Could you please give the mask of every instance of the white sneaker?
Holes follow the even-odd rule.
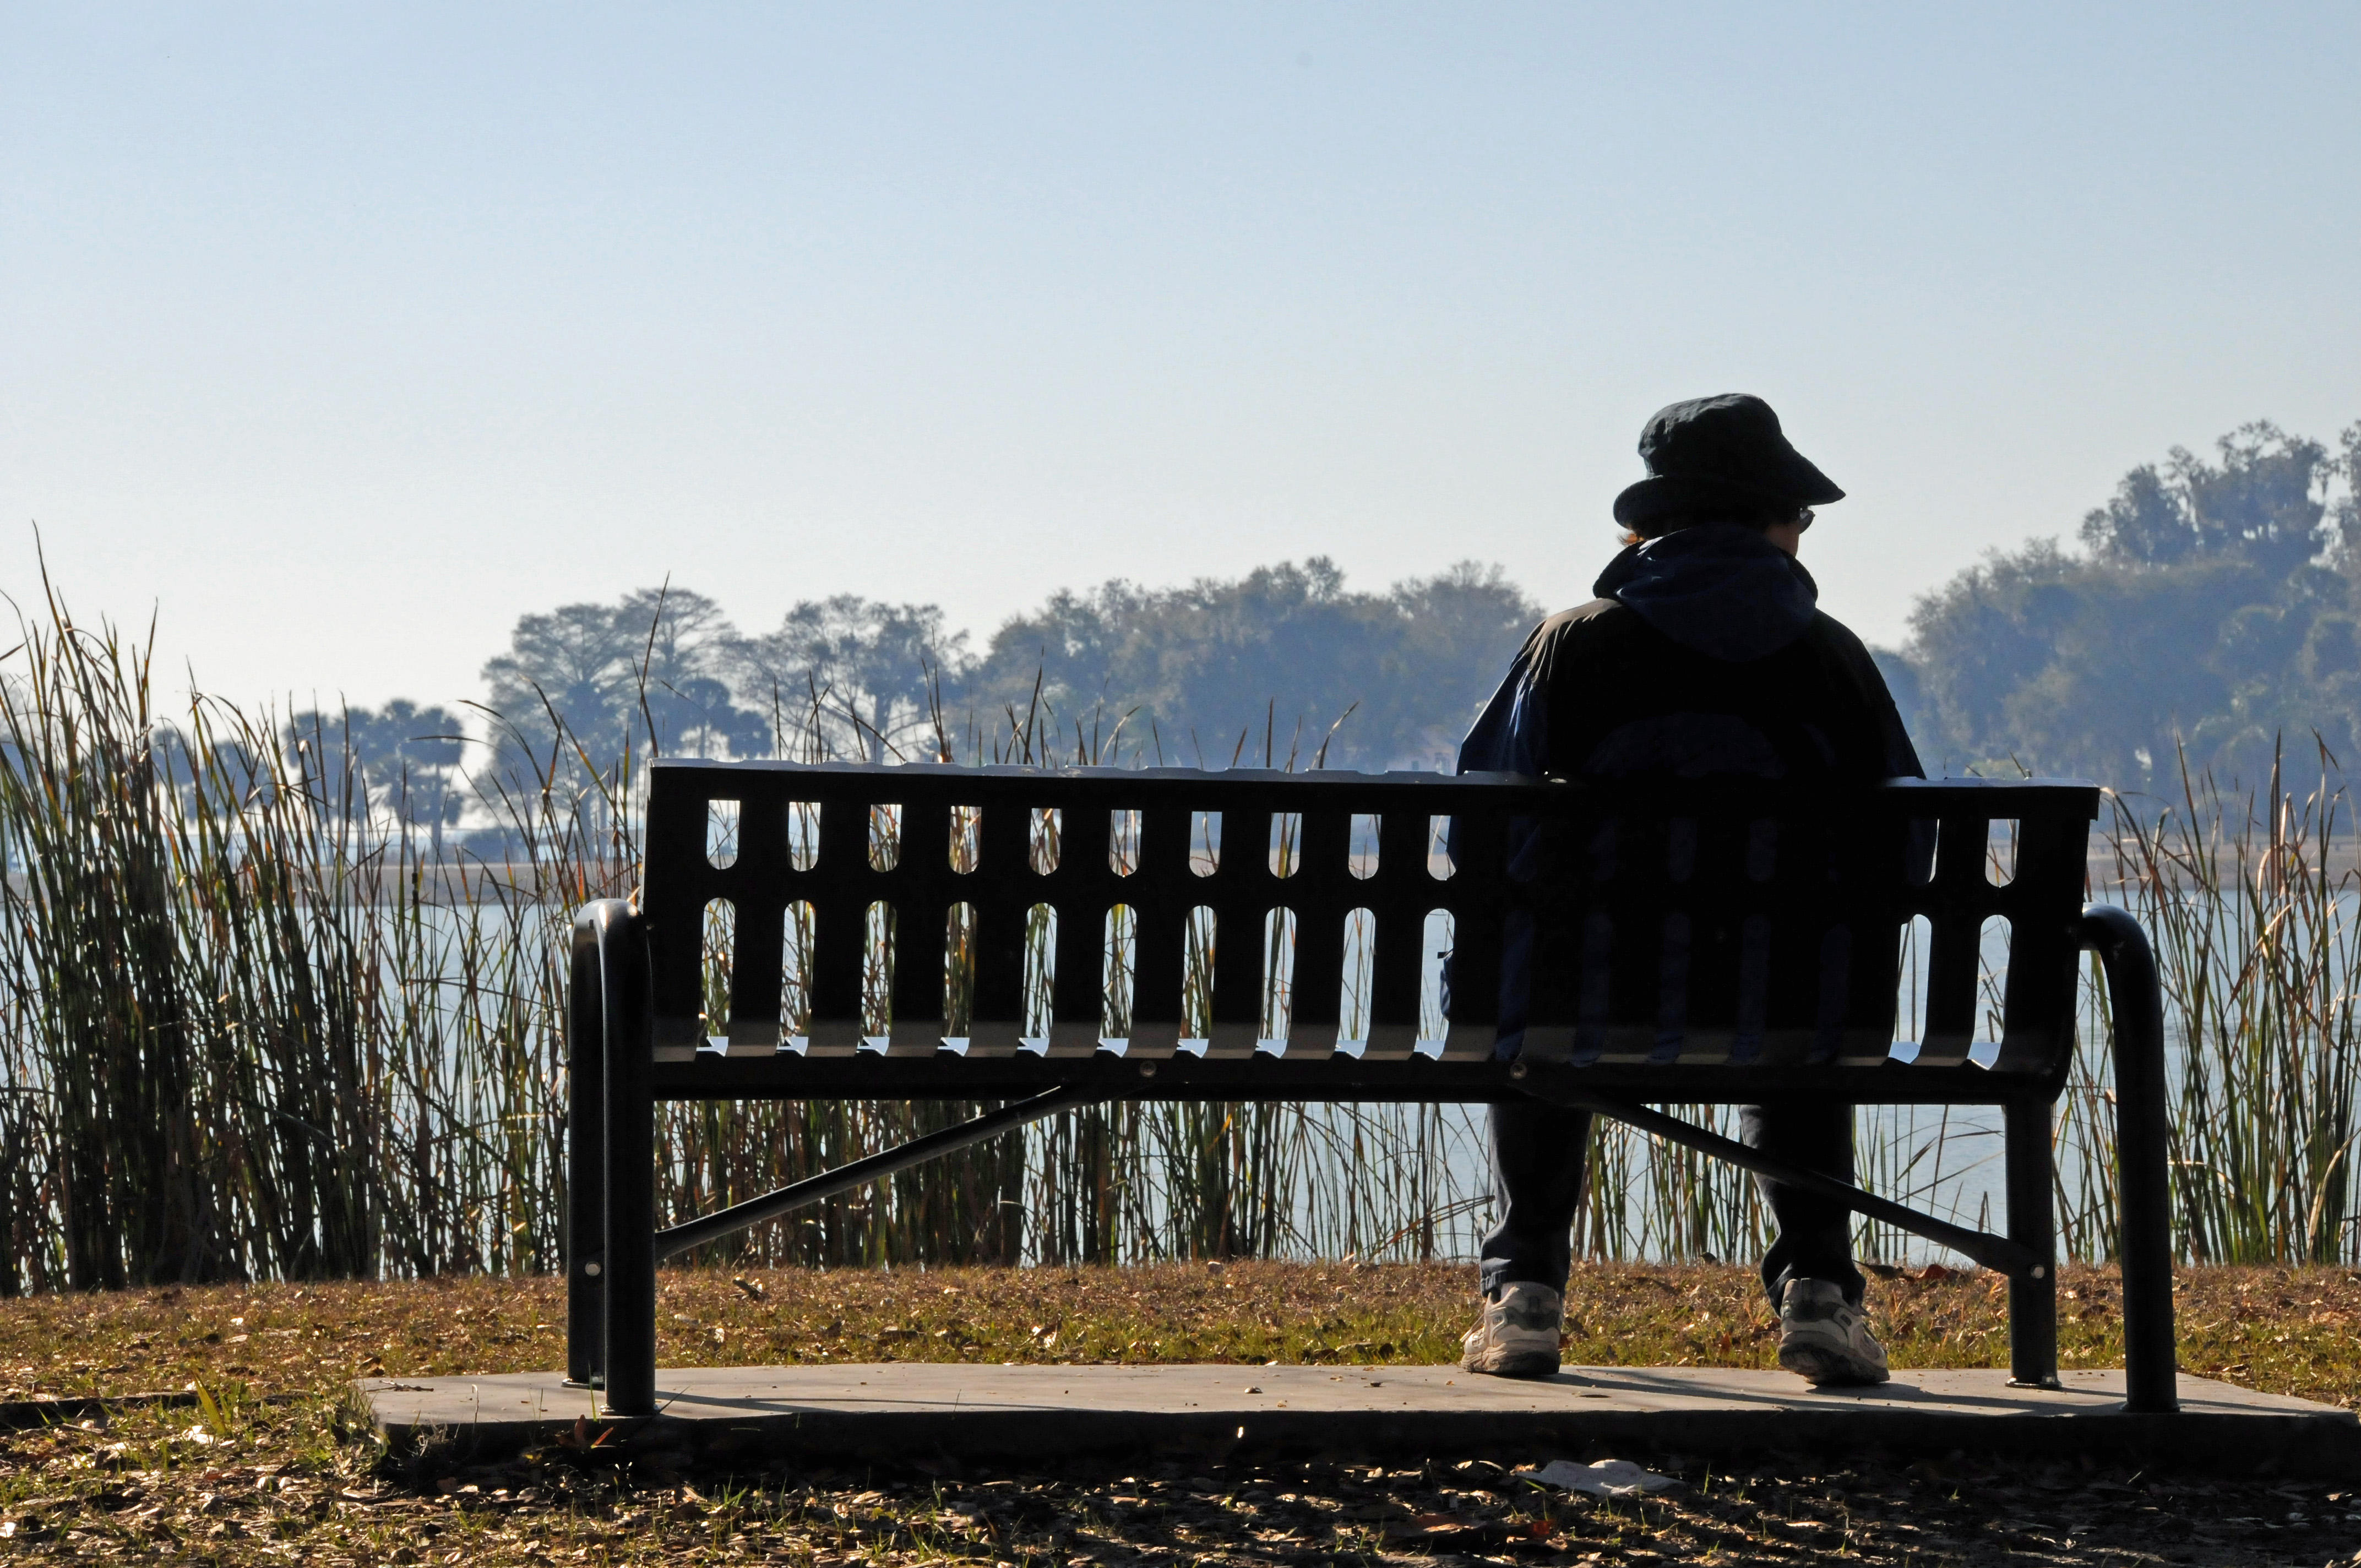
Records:
[[[1779,1365],[1817,1386],[1879,1384],[1890,1377],[1886,1353],[1870,1332],[1862,1310],[1846,1301],[1841,1287],[1828,1280],[1793,1277],[1784,1288],[1780,1307]]]
[[[1559,1371],[1564,1305],[1561,1292],[1534,1283],[1521,1282],[1505,1285],[1496,1296],[1486,1300],[1480,1323],[1464,1336],[1461,1367],[1477,1373],[1519,1378],[1548,1377]]]

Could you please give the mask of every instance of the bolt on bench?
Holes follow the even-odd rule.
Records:
[[[589,903],[574,919],[569,1017],[568,1373],[620,1418],[655,1412],[655,1267],[658,1260],[1078,1103],[1126,1099],[1503,1102],[1527,1096],[1588,1109],[1825,1195],[2007,1274],[2013,1382],[2057,1387],[2051,1119],[2073,1055],[2079,953],[2097,951],[2113,1012],[2128,1410],[2176,1409],[2162,1005],[2149,945],[2128,914],[2081,902],[2097,789],[2087,783],[1898,780],[1846,793],[1743,785],[1627,786],[1460,775],[658,762],[652,768],[642,898]],[[1850,1103],[1996,1104],[2004,1109],[2006,1236],[1973,1231],[1763,1156],[1646,1102],[1751,1102],[1802,1090]],[[1010,1102],[971,1121],[667,1230],[653,1212],[656,1100],[892,1099]],[[1902,932],[1915,916],[1927,919],[1925,1030],[1906,1058],[1894,1045]],[[1998,1053],[1971,1060],[1984,923],[2008,922]],[[1496,1051],[1504,974],[1527,1001],[1521,1050]],[[1998,884],[1986,867],[1993,823],[2016,823],[2015,873]]]

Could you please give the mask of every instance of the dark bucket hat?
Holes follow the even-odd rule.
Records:
[[[1614,502],[1613,516],[1620,524],[1639,524],[1668,513],[1719,505],[1776,503],[1813,506],[1842,499],[1845,493],[1789,444],[1772,408],[1760,398],[1744,394],[1729,394],[1673,403],[1652,416],[1637,445],[1650,476],[1622,491]]]

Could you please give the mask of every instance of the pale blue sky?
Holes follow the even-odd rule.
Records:
[[[1553,606],[1587,598],[1642,420],[1672,398],[1744,389],[1771,398],[1800,446],[1850,491],[1807,542],[1827,607],[1875,641],[1899,638],[1910,598],[1991,547],[2072,528],[2127,466],[2261,416],[2324,438],[2361,415],[2361,7],[1557,5],[124,6],[0,5],[0,588],[31,587],[31,523],[83,614],[161,620],[164,648],[216,690],[461,698],[520,612],[675,577],[762,627],[795,598],[840,591],[938,602],[979,634],[1051,588],[1121,575],[1155,584],[1325,552],[1364,587],[1472,557],[1499,562]]]

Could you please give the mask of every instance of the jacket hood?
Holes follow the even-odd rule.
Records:
[[[1673,641],[1710,657],[1730,663],[1751,662],[1777,652],[1801,636],[1817,612],[1817,584],[1801,564],[1754,529],[1735,523],[1705,523],[1684,528],[1625,549],[1609,565],[1593,587],[1598,597],[1616,598]]]

